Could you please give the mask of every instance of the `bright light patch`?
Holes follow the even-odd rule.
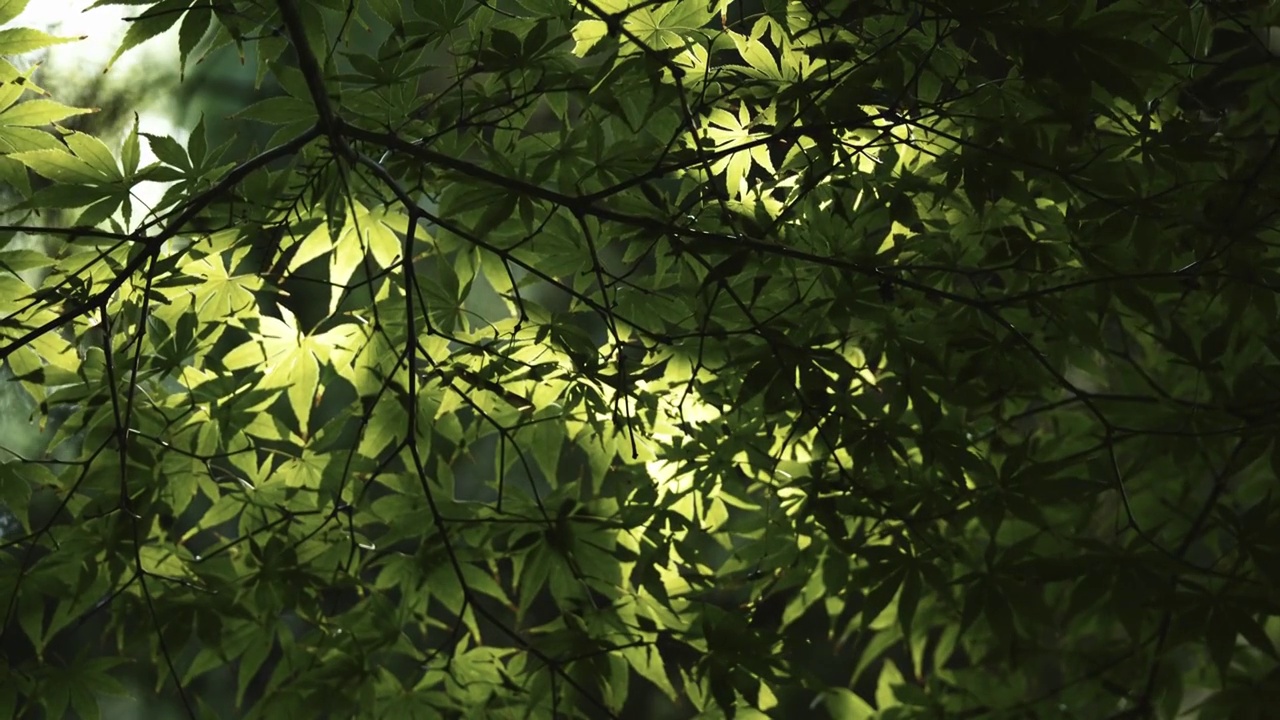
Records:
[[[86,10],[91,0],[35,0],[10,25],[39,28],[60,36],[87,37],[83,41],[56,46],[49,51],[46,69],[69,79],[78,76],[80,83],[88,82],[90,73],[102,73],[130,24],[124,18],[136,16],[144,8],[121,6],[107,6]],[[121,57],[111,69],[112,73],[126,74],[138,68],[152,66],[159,62],[176,62],[176,29],[131,50]]]
[[[8,26],[38,28],[59,36],[86,37],[82,40],[49,47],[43,55],[37,81],[54,96],[67,101],[99,80],[129,26],[126,18],[136,16],[143,8],[124,6],[106,6],[86,10],[93,0],[34,0]],[[177,24],[175,28],[127,52],[116,61],[107,75],[107,85],[130,83],[154,74],[153,68],[177,68]],[[188,131],[177,127],[169,113],[156,107],[139,107],[140,131],[160,135],[170,135],[185,145]],[[160,199],[168,184],[147,182],[135,188],[135,219],[145,214],[145,209]],[[140,156],[143,166],[157,160],[145,139],[140,144]],[[165,93],[158,93],[150,98],[158,107],[163,105]],[[113,148],[115,138],[102,138]]]

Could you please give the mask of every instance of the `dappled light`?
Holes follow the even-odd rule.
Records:
[[[0,717],[62,716],[449,718],[1224,718],[1265,716],[1280,698],[1276,418],[1280,418],[1279,112],[1273,3],[911,1],[899,0],[273,0],[142,0],[119,6],[128,26],[90,70],[124,73],[133,55],[173,59],[147,83],[73,91],[48,84],[34,54],[81,39],[21,26],[28,1],[0,2],[0,669]]]

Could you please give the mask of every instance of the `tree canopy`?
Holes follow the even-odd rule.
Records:
[[[116,56],[175,27],[184,72],[212,53],[239,52],[246,74],[273,94],[177,139],[131,128],[118,140],[73,129],[84,109],[58,103],[14,57],[71,39],[7,25],[27,1],[0,1],[0,183],[0,353],[9,387],[3,412],[40,430],[39,448],[3,448],[0,478],[0,717],[97,717],[102,697],[153,685],[189,717],[450,718],[454,717],[1263,718],[1280,702],[1280,443],[1280,228],[1280,72],[1268,45],[1279,4],[1169,0],[491,0],[120,0],[132,22]],[[140,185],[163,184],[157,203],[138,202]]]

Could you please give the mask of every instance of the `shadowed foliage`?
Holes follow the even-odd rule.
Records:
[[[131,0],[123,52],[174,27],[185,68],[210,52],[240,52],[256,81],[279,92],[235,112],[228,141],[215,147],[202,120],[184,142],[132,128],[117,144],[60,125],[83,111],[51,100],[28,73],[0,60],[0,176],[7,197],[0,257],[0,357],[9,386],[4,412],[40,429],[41,447],[0,457],[0,717],[96,717],[102,697],[155,684],[187,717],[482,718],[1261,718],[1280,700],[1280,506],[1278,268],[1280,73],[1269,47],[1280,6],[1266,2],[1015,0],[711,0]],[[16,56],[62,40],[30,29],[0,29],[0,55]],[[131,193],[143,183],[165,183],[160,201],[146,206]],[[0,0],[6,24],[26,3]]]

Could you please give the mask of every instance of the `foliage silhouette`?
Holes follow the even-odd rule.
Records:
[[[0,62],[0,174],[12,194],[0,260],[0,358],[52,437],[39,457],[9,451],[0,467],[0,500],[14,518],[0,543],[1,716],[92,717],[128,664],[154,665],[189,717],[789,717],[819,710],[835,718],[1258,717],[1278,699],[1280,508],[1275,497],[1280,383],[1276,209],[1280,86],[1274,62],[1213,38],[1254,38],[1280,20],[1275,4],[1158,2],[768,1],[753,15],[728,0],[430,0],[138,1],[121,53],[175,26],[184,68],[219,47],[252,48],[256,77],[282,89],[232,118],[273,133],[265,151],[210,147],[203,122],[185,144],[132,128],[118,149],[57,123],[82,111],[45,98],[30,76]],[[32,30],[2,30],[0,54],[15,55],[60,41]],[[235,678],[234,710],[197,689],[218,672]],[[159,203],[140,208],[131,195],[140,183],[169,183]],[[0,2],[7,23],[26,2]],[[68,644],[88,623],[99,637]]]

